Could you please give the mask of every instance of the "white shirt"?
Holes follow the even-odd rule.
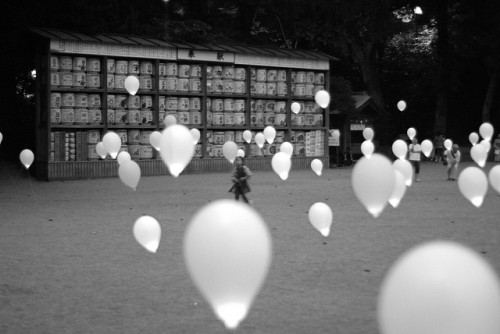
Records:
[[[409,160],[416,161],[420,161],[421,159],[421,146],[418,144],[415,145],[411,144],[409,146],[410,151],[409,156]]]

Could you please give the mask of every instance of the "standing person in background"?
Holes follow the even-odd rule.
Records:
[[[448,181],[452,181],[456,180],[456,176],[458,168],[458,164],[461,158],[461,154],[459,150],[459,146],[457,144],[453,144],[452,149],[450,150],[446,150],[445,154],[445,158],[447,163],[447,179]]]
[[[444,136],[440,133],[438,132],[435,137],[434,140],[434,148],[435,152],[434,161],[436,162],[440,162],[445,159],[444,158],[443,152],[444,148]]]
[[[236,157],[234,163],[235,167],[233,169],[231,177],[233,184],[229,191],[235,194],[235,199],[239,200],[240,195],[241,195],[245,203],[250,203],[245,194],[251,191],[247,181],[252,175],[252,174],[248,167],[244,163],[243,157]]]
[[[412,165],[413,165],[414,173],[414,181],[416,182],[420,182],[419,175],[420,170],[421,152],[421,147],[419,143],[418,145],[418,140],[415,136],[412,140],[412,142],[409,146],[409,160]]]

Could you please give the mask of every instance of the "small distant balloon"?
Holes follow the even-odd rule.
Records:
[[[287,153],[281,152],[277,152],[272,158],[271,163],[273,171],[283,180],[285,180],[288,178],[290,169],[291,169],[291,158]]]
[[[223,145],[223,147],[222,148],[224,157],[231,163],[234,163],[234,161],[236,157],[238,149],[238,147],[236,143],[232,141],[226,141]]]
[[[483,122],[485,123],[482,123],[479,129],[479,133],[483,139],[490,141],[493,135],[494,131],[493,125],[487,122]]]
[[[3,135],[0,131],[0,145],[3,139]]]
[[[131,160],[127,160],[119,165],[118,172],[120,178],[123,183],[131,188],[135,191],[138,184],[140,180],[141,175],[141,171],[139,165],[135,161]]]
[[[263,147],[266,140],[264,134],[261,132],[260,132],[255,135],[254,139],[258,147],[261,148]]]
[[[107,155],[107,151],[106,151],[102,142],[98,142],[96,145],[96,153],[103,159],[105,159]]]
[[[34,160],[34,154],[31,150],[27,149],[23,149],[25,150],[22,150],[19,157],[21,162],[27,170],[30,167]]]
[[[470,151],[471,159],[472,157],[473,161],[477,163],[480,167],[484,167],[487,159],[488,153],[483,145],[479,144],[472,146],[472,147]]]
[[[323,164],[321,160],[317,159],[313,159],[311,162],[311,169],[319,176],[321,176],[323,167]]]
[[[405,181],[406,186],[411,186],[413,182],[413,168],[411,164],[408,160],[404,159],[398,159],[393,162],[393,168],[398,171],[402,173],[404,175]]]
[[[397,104],[397,107],[401,112],[405,110],[407,106],[406,102],[404,100],[400,100]]]
[[[469,136],[469,140],[472,145],[474,145],[478,142],[479,138],[479,135],[475,132],[471,132]]]
[[[408,127],[407,134],[410,140],[413,140],[414,136],[415,138],[416,133],[416,129],[412,127],[410,127],[409,129]]]
[[[315,95],[315,100],[318,105],[322,108],[324,109],[327,108],[330,102],[330,95],[327,91],[323,90],[319,90]]]
[[[119,165],[123,164],[123,162],[130,160],[131,160],[131,155],[126,151],[121,151],[117,156],[117,158],[116,159]]]
[[[177,124],[177,119],[172,115],[167,115],[164,120],[163,123],[164,123],[166,127],[168,127],[172,125]]]
[[[495,165],[495,166],[491,168],[488,174],[488,176],[489,182],[493,189],[500,195],[500,165]]]
[[[453,143],[451,139],[446,139],[444,142],[444,146],[447,150],[451,150]]]
[[[173,124],[163,130],[160,145],[160,154],[162,159],[167,166],[172,176],[178,177],[181,173],[191,161],[194,155],[195,150],[195,146],[193,143],[193,137],[191,132],[185,125]]]
[[[325,238],[329,235],[333,217],[332,209],[326,204],[322,202],[316,202],[309,208],[308,215],[309,220],[313,227],[316,228]]]
[[[144,215],[137,219],[134,224],[133,229],[133,233],[135,238],[137,242],[147,250],[152,253],[156,253],[160,243],[161,235],[161,226],[155,218],[148,215]]]
[[[245,151],[242,149],[238,149],[236,153],[237,158],[238,157],[240,157],[244,158],[245,156]]]
[[[266,126],[264,129],[263,133],[266,140],[269,144],[271,144],[273,143],[276,136],[276,131],[274,127],[270,126]]]
[[[162,136],[161,132],[157,131],[153,131],[150,135],[149,139],[150,143],[152,146],[156,151],[160,151],[160,147],[161,137]]]
[[[367,128],[363,129],[363,133],[362,133],[365,140],[372,140],[374,136],[374,132],[372,128],[370,127],[365,127]]]
[[[395,156],[400,159],[405,159],[408,151],[408,146],[406,142],[404,140],[398,139],[399,140],[395,140],[392,145],[392,151]]]
[[[298,114],[300,112],[301,106],[298,102],[293,102],[291,105],[291,109],[293,113]]]
[[[293,145],[289,142],[283,142],[279,147],[279,151],[287,154],[291,157],[293,154]]]
[[[250,143],[252,139],[252,134],[250,130],[245,130],[243,133],[243,139],[248,143]]]
[[[427,158],[429,157],[432,152],[433,148],[433,144],[431,140],[427,139],[426,139],[422,141],[421,146],[422,151]]]
[[[125,80],[124,85],[126,89],[131,95],[135,95],[139,89],[140,83],[137,77],[132,75],[129,75]]]
[[[363,154],[366,158],[370,158],[371,157],[373,153],[375,148],[373,142],[370,140],[365,140],[361,145],[361,150]]]
[[[395,179],[394,187],[388,201],[390,205],[394,208],[397,208],[399,205],[401,200],[404,196],[406,191],[407,186],[406,185],[406,179],[404,175],[398,170],[394,169]]]
[[[200,131],[196,128],[193,128],[189,131],[192,133],[193,137],[193,143],[196,145],[197,144],[199,140],[201,135]]]
[[[122,143],[121,140],[120,136],[114,132],[110,131],[105,134],[102,140],[103,145],[106,152],[110,154],[110,156],[115,160],[121,148]]]
[[[479,208],[483,203],[483,201],[488,189],[488,179],[486,175],[480,168],[476,167],[467,167],[459,174],[458,181],[458,186],[460,191],[464,197],[468,200],[475,206]]]

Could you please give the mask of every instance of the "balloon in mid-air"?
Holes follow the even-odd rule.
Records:
[[[130,75],[125,79],[124,84],[124,85],[126,89],[131,95],[135,95],[139,89],[140,85],[139,79],[136,76]]]
[[[311,169],[319,176],[321,176],[323,167],[323,164],[321,160],[319,159],[313,159],[311,162]]]
[[[311,224],[325,237],[329,235],[333,216],[332,210],[330,208],[326,203],[320,202],[315,202],[310,208],[308,212],[308,217]]]
[[[161,229],[160,225],[156,219],[152,217],[147,215],[143,215],[135,221],[133,228],[133,232],[134,236],[138,243],[142,245],[145,249],[152,253],[156,253],[157,249],[158,249],[161,237]]]
[[[27,170],[30,167],[34,160],[34,154],[31,150],[27,149],[23,149],[25,150],[22,150],[19,157],[21,162]]]

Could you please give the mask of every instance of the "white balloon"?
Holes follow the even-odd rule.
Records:
[[[390,268],[383,282],[379,293],[377,311],[380,334],[421,334],[425,333],[454,334],[467,334],[471,333],[492,334],[500,333],[500,292],[498,278],[493,268],[476,252],[458,243],[446,241],[431,241],[417,246],[404,253]]]
[[[162,133],[158,131],[153,131],[150,135],[149,140],[151,145],[152,145],[155,150],[160,151],[160,145],[161,141]]]
[[[323,164],[321,160],[317,159],[313,159],[311,162],[311,169],[319,176],[321,176],[323,167]]]
[[[250,130],[245,130],[243,133],[243,139],[248,143],[250,143],[252,139],[252,134]]]
[[[394,187],[395,179],[393,167],[389,159],[380,154],[376,153],[369,159],[363,157],[356,162],[352,172],[351,179],[353,190],[356,196],[361,203],[374,218],[378,217],[385,207]]]
[[[480,143],[480,145],[482,145],[485,149],[487,154],[488,154],[491,148],[491,144],[490,140],[483,139]]]
[[[459,174],[458,181],[458,186],[460,191],[465,198],[471,202],[474,206],[479,207],[483,204],[484,198],[487,192],[488,188],[488,180],[486,175],[480,168],[474,167],[467,167]]]
[[[193,143],[193,135],[185,125],[173,124],[163,130],[160,145],[160,154],[162,159],[169,169],[170,173],[175,177],[178,177],[179,175],[192,160],[195,150],[195,146]]]
[[[120,151],[116,159],[119,165],[123,164],[123,162],[130,160],[131,160],[131,156],[128,152],[124,151]]]
[[[124,82],[124,85],[126,89],[131,95],[135,95],[139,89],[140,85],[140,83],[137,77],[132,75],[128,75]]]
[[[291,105],[291,109],[293,113],[298,114],[300,112],[301,106],[298,102],[293,102]]]
[[[416,129],[411,127],[409,129],[408,127],[407,134],[408,136],[411,141],[415,136],[416,134]]]
[[[405,110],[407,105],[405,101],[404,100],[400,100],[397,104],[397,108],[401,111],[404,111]]]
[[[399,205],[401,200],[404,196],[407,188],[405,175],[403,175],[403,173],[396,169],[394,169],[395,179],[394,187],[388,201],[390,205],[394,208],[397,208]]]
[[[315,228],[325,237],[329,236],[333,215],[331,208],[326,204],[322,202],[315,202],[310,208],[308,212],[308,217],[311,224]]]
[[[199,140],[201,135],[200,131],[196,128],[193,128],[189,131],[192,133],[193,137],[193,143],[196,145],[197,144]]]
[[[254,139],[259,148],[262,148],[264,145],[266,139],[265,138],[264,134],[261,132],[260,132],[256,134]]]
[[[236,153],[237,158],[238,157],[240,157],[244,158],[245,156],[245,151],[242,149],[238,149]]]
[[[120,178],[124,184],[130,187],[135,191],[140,179],[141,175],[141,171],[139,165],[135,161],[131,160],[127,160],[120,164],[118,170],[118,174]]]
[[[289,142],[283,142],[279,147],[279,151],[287,154],[291,157],[293,154],[293,145]]]
[[[479,135],[475,132],[471,132],[469,136],[469,140],[472,145],[474,145],[478,142],[479,138]]]
[[[426,157],[429,157],[433,149],[433,144],[431,140],[427,139],[426,139],[422,141],[421,145],[421,149],[423,153]]]
[[[484,167],[487,159],[488,153],[485,148],[484,145],[478,144],[480,145],[475,145],[471,147],[470,153],[471,157],[480,167]]]
[[[0,131],[0,145],[3,139],[3,135]]]
[[[222,148],[224,157],[231,163],[233,163],[236,157],[238,147],[236,143],[232,141],[228,141],[224,143]]]
[[[493,128],[492,124],[488,123],[489,122],[486,122],[482,123],[479,129],[479,133],[483,139],[487,140],[491,140],[492,137],[494,132],[494,128]]]
[[[235,329],[245,318],[265,280],[270,266],[272,255],[272,240],[266,224],[257,212],[251,206],[232,200],[227,199],[214,201],[200,209],[191,220],[185,232],[183,244],[185,263],[194,284],[211,306],[214,312],[228,329]]]
[[[411,164],[408,160],[404,159],[397,159],[392,164],[394,169],[400,172],[404,175],[405,179],[405,183],[408,187],[412,185],[413,181],[413,168]]]
[[[322,108],[324,109],[327,108],[330,102],[330,95],[327,91],[323,90],[319,90],[315,95],[315,100],[318,105]]]
[[[446,139],[444,142],[444,147],[448,150],[450,150],[452,147],[453,143],[451,139]]]
[[[270,126],[266,126],[263,132],[266,140],[269,144],[271,144],[273,143],[276,136],[276,131],[274,127]]]
[[[366,158],[370,158],[374,151],[374,147],[375,149],[373,142],[370,140],[365,140],[361,145],[361,150],[363,154]]]
[[[338,129],[334,129],[332,132],[332,138],[334,141],[338,141],[340,137],[340,131]]]
[[[156,253],[160,243],[161,235],[161,227],[157,220],[153,217],[145,215],[137,219],[134,224],[133,229],[133,233],[135,238],[137,242],[141,245],[147,250],[152,253]]]
[[[495,165],[495,166],[491,168],[488,174],[488,176],[489,182],[493,189],[500,195],[500,165]]]
[[[283,180],[285,180],[288,178],[290,169],[291,169],[291,158],[287,153],[281,152],[277,152],[272,158],[271,163],[273,171]]]
[[[408,146],[407,144],[404,140],[398,139],[399,140],[395,140],[392,145],[392,151],[395,156],[400,159],[405,159],[408,150]]]
[[[19,157],[21,162],[27,170],[30,167],[34,160],[34,154],[31,150],[27,149],[25,149],[20,152],[20,156]]]
[[[116,158],[121,148],[122,143],[121,140],[120,136],[114,132],[110,131],[105,134],[102,140],[103,145],[106,152],[110,154],[110,156],[114,159]]]
[[[362,133],[365,140],[372,140],[374,136],[374,130],[372,128],[368,127],[366,127],[363,131]]]
[[[102,142],[98,142],[96,145],[96,151],[99,156],[103,159],[105,159],[107,155],[107,151],[106,151]]]
[[[164,120],[163,123],[164,123],[166,127],[168,127],[172,125],[177,124],[177,119],[172,115],[167,115]]]

